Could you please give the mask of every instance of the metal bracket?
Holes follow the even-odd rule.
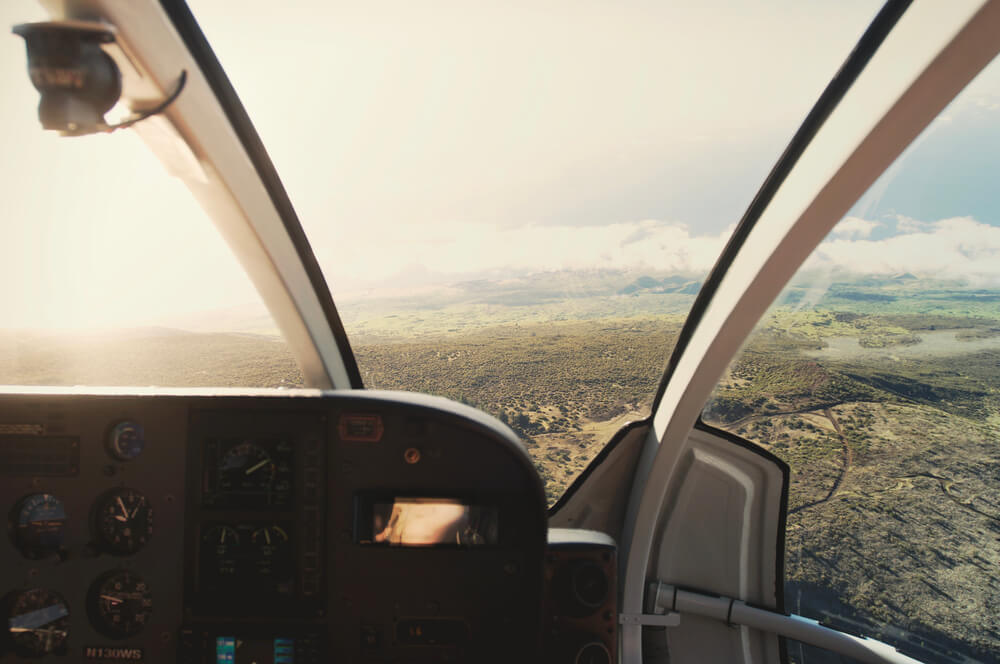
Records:
[[[681,617],[680,613],[676,612],[669,612],[665,614],[619,614],[619,624],[628,625],[670,627],[675,627],[680,625]]]

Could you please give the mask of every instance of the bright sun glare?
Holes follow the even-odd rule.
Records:
[[[594,6],[488,7],[473,11],[446,2],[417,8],[404,2],[376,17],[353,6],[306,3],[260,3],[243,11],[240,31],[229,30],[231,9],[226,3],[195,3],[195,11],[271,153],[336,297],[403,275],[414,264],[447,280],[485,269],[498,273],[588,268],[705,271],[793,129],[856,39],[878,3],[864,0],[821,17],[793,3],[729,8],[723,24],[713,8]],[[8,153],[0,169],[8,218],[0,231],[0,280],[13,285],[0,295],[5,327],[77,328],[172,323],[193,312],[262,306],[248,279],[190,193],[164,170],[133,132],[63,140],[40,131],[35,114],[37,97],[25,73],[24,42],[10,34],[0,40],[0,84],[5,92],[0,119],[0,138]],[[0,7],[0,26],[44,18],[36,5],[18,2]],[[288,73],[291,62],[322,60],[325,75],[306,84]],[[295,41],[264,43],[245,34],[274,37],[274,23],[297,25]],[[753,28],[763,23],[781,38],[761,40]]]

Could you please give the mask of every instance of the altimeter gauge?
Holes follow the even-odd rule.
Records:
[[[103,634],[112,638],[124,638],[139,633],[147,623],[153,610],[153,598],[147,585],[141,577],[127,570],[113,570],[99,577],[92,585],[88,594],[88,613],[95,628]]]

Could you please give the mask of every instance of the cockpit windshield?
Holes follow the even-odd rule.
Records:
[[[554,501],[626,421],[645,418],[675,339],[706,274],[781,150],[880,6],[875,0],[823,6],[792,2],[672,4],[400,3],[374,6],[339,3],[242,3],[238,23],[227,3],[192,2],[192,10],[242,100],[282,178],[333,294],[366,387],[435,393],[479,407],[509,424],[528,445]],[[203,211],[130,132],[63,140],[39,132],[20,39],[12,36],[3,44],[4,134],[3,186],[9,218],[3,229],[5,293],[1,349],[5,383],[59,384],[295,386],[303,379],[271,318]],[[41,18],[12,7],[3,6],[6,25]]]
[[[874,1],[805,8],[801,3],[647,4],[394,3],[377,7],[342,3],[259,3],[243,14],[237,31],[225,6],[198,1],[193,10],[251,115],[291,195],[341,313],[366,387],[426,391],[472,404],[505,420],[527,442],[554,500],[625,422],[646,417],[667,357],[697,291],[743,211],[792,134],[880,5]]]

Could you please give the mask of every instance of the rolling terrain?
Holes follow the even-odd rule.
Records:
[[[785,565],[786,609],[889,642],[926,661],[956,662],[989,661],[1000,651],[1000,387],[1000,291],[906,275],[842,277],[833,283],[805,274],[788,289],[723,378],[702,416],[707,424],[737,433],[774,453],[791,466]],[[510,425],[527,445],[553,502],[625,422],[647,416],[655,389],[700,282],[690,276],[595,273],[461,283],[442,289],[347,301],[341,309],[366,387],[420,391],[445,396],[483,409]],[[0,379],[9,384],[295,387],[303,379],[281,339],[261,334],[188,332],[150,327],[118,334],[62,336],[27,332],[0,333]],[[789,653],[796,662],[840,661],[791,643]]]
[[[1000,345],[996,318],[955,314],[966,302],[942,302],[946,313],[911,313],[912,301],[898,314],[881,306],[881,314],[814,307],[808,311],[777,308],[727,373],[703,417],[710,424],[752,439],[787,462],[791,469],[786,547],[786,608],[849,631],[880,638],[924,661],[957,662],[990,661],[1000,650],[1000,463],[995,446],[1000,429]],[[840,661],[792,643],[789,653],[798,662]]]

